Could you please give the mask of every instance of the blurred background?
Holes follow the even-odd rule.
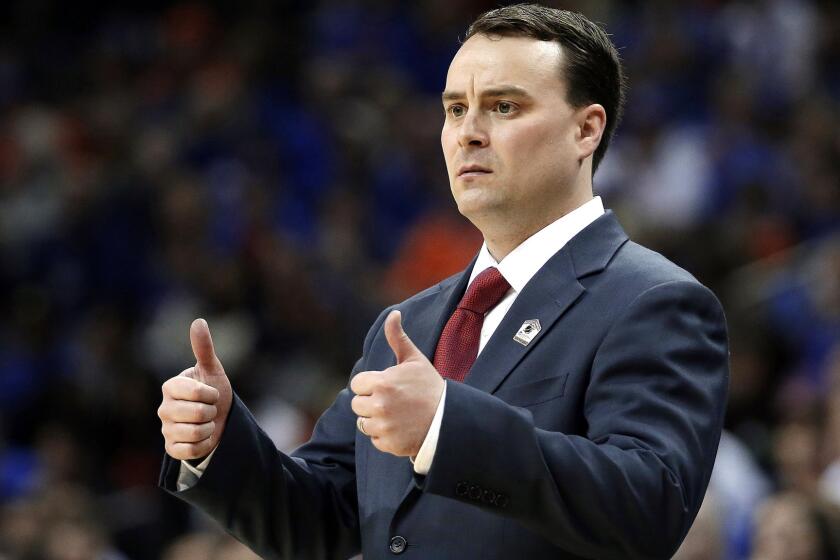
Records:
[[[290,450],[308,437],[314,422],[344,384],[368,327],[381,309],[463,268],[481,244],[480,234],[458,214],[451,199],[438,137],[444,116],[439,99],[449,62],[470,22],[497,1],[243,1],[224,9],[193,2],[91,10],[56,2],[32,0],[0,6],[0,558],[30,560],[255,558],[204,518],[155,487],[164,446],[156,413],[162,382],[192,364],[187,327],[195,316],[207,318],[232,383],[282,450]],[[606,24],[624,59],[631,84],[625,119],[597,175],[594,187],[634,239],[663,253],[711,287],[724,303],[730,327],[732,380],[726,427],[710,489],[698,520],[678,559],[840,559],[840,59],[840,3],[833,0],[641,1],[550,2]]]

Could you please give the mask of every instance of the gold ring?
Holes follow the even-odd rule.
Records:
[[[356,421],[357,428],[360,432],[366,436],[370,437],[368,433],[365,431],[364,427],[364,423],[365,417],[363,417],[359,416],[358,418],[357,416],[357,423]]]

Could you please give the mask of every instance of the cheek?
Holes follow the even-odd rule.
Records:
[[[547,173],[563,167],[563,163],[569,154],[568,144],[562,136],[553,128],[544,122],[514,130],[507,131],[503,140],[505,156],[511,168],[517,168],[519,173],[524,173],[530,175]]]
[[[444,127],[441,133],[441,145],[446,165],[447,171],[451,172],[452,160],[456,151],[457,147],[455,134],[450,130]]]

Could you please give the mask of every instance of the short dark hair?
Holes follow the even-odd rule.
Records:
[[[603,157],[622,115],[626,88],[626,80],[618,51],[603,28],[578,13],[532,4],[518,4],[491,10],[481,15],[469,26],[464,41],[475,35],[510,37],[527,37],[545,41],[556,41],[563,49],[563,64],[559,71],[568,85],[567,100],[572,106],[578,108],[593,103],[599,103],[604,107],[607,117],[606,128],[600,143],[593,156],[593,174]]]

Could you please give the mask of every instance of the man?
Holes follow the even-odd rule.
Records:
[[[728,378],[726,333],[722,309],[713,294],[690,275],[661,256],[628,240],[615,218],[592,193],[592,177],[621,113],[624,80],[617,52],[602,29],[574,13],[521,4],[488,12],[475,21],[450,66],[443,98],[445,117],[441,139],[451,186],[459,210],[482,232],[485,242],[474,262],[463,272],[383,312],[368,333],[349,385],[319,420],[311,440],[290,456],[279,453],[232,392],[203,320],[196,320],[189,331],[198,364],[165,383],[161,415],[167,450],[160,481],[164,488],[207,512],[261,555],[273,558],[346,558],[362,550],[365,560],[398,556],[435,559],[494,558],[668,558],[676,550],[697,513],[710,475],[721,430]]]

